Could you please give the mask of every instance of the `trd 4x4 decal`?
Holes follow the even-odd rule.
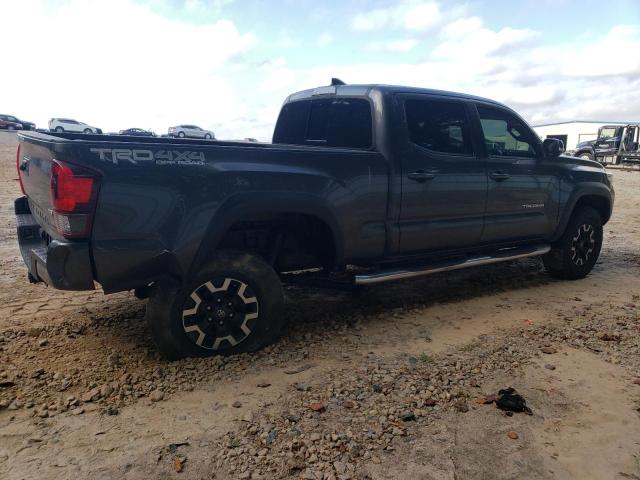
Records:
[[[136,149],[91,148],[90,151],[98,154],[100,160],[116,164],[127,163],[137,165],[149,162],[153,162],[157,165],[204,165],[205,159],[203,152],[182,151],[168,150],[160,150],[155,152],[150,150]]]

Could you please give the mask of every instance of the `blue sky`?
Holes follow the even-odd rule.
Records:
[[[164,133],[169,125],[192,122],[214,130],[222,138],[257,137],[268,141],[281,103],[290,92],[327,83],[332,75],[351,83],[393,83],[461,91],[493,98],[511,105],[533,124],[572,119],[640,120],[640,4],[639,0],[590,1],[548,0],[455,2],[407,0],[392,2],[353,0],[334,1],[184,0],[23,0],[4,5],[0,25],[3,35],[20,37],[20,46],[2,51],[13,74],[2,82],[9,88],[0,89],[0,103],[7,113],[34,120],[42,127],[53,116],[70,116],[110,131],[136,126]]]
[[[148,5],[165,15],[196,24],[211,22],[221,18],[231,19],[241,31],[251,31],[266,41],[257,47],[254,54],[270,58],[284,54],[290,62],[303,67],[309,67],[322,63],[351,63],[357,61],[379,61],[379,53],[365,49],[368,43],[402,36],[402,31],[356,31],[352,28],[353,20],[357,15],[406,3],[426,3],[422,2],[402,2],[351,0],[321,2],[306,0],[263,1],[259,0],[238,1],[200,0],[195,1],[171,0],[140,0],[139,3]],[[498,0],[494,1],[440,2],[440,10],[464,9],[467,15],[479,15],[487,27],[497,30],[506,27],[533,29],[540,32],[546,42],[564,42],[571,39],[594,40],[604,31],[618,24],[640,25],[640,2],[636,0],[607,1],[585,0],[533,0],[513,1]],[[421,38],[421,47],[400,55],[388,55],[383,59],[390,63],[398,60],[419,62],[437,42],[437,32],[431,31]],[[324,33],[331,36],[331,43],[318,46],[318,37]]]

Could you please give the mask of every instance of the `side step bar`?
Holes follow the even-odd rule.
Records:
[[[447,271],[455,270],[507,261],[546,254],[551,249],[550,245],[544,244],[524,247],[519,247],[501,250],[489,255],[471,257],[426,265],[375,271],[376,272],[357,274],[353,277],[356,285],[367,285],[384,282],[405,279]]]

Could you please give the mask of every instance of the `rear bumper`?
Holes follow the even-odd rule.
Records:
[[[95,290],[94,285],[92,267],[88,242],[71,242],[56,240],[47,241],[46,236],[31,214],[26,197],[21,197],[15,200],[15,211],[17,227],[17,236],[22,257],[28,269],[30,281],[36,283],[41,281],[54,288],[62,290]]]

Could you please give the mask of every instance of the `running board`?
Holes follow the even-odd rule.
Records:
[[[542,255],[548,253],[551,249],[550,245],[541,244],[537,245],[500,250],[490,255],[471,257],[467,257],[462,260],[453,260],[446,262],[436,263],[427,265],[384,270],[380,270],[370,273],[355,274],[354,278],[355,284],[360,285],[366,285],[410,278],[442,272],[455,270],[496,263],[529,257]]]

